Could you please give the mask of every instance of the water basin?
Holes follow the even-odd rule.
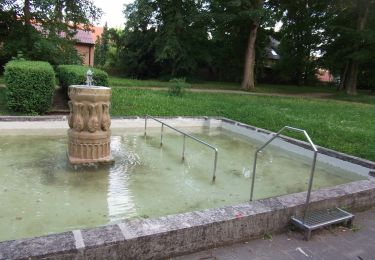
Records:
[[[165,130],[163,144],[160,148],[160,128],[150,128],[146,139],[140,129],[118,128],[114,129],[111,140],[112,154],[116,163],[112,166],[95,168],[74,168],[68,164],[66,154],[67,140],[65,131],[38,130],[38,132],[18,130],[17,135],[7,134],[0,135],[0,206],[0,241],[48,234],[115,223],[127,218],[150,218],[185,212],[231,205],[249,200],[252,163],[254,150],[262,144],[259,140],[218,127],[192,127],[184,126],[180,128],[219,148],[219,156],[216,182],[212,184],[212,177],[214,154],[211,150],[193,141],[187,140],[185,162],[181,161],[182,145],[182,136],[169,130]],[[307,190],[307,184],[312,158],[272,145],[259,155],[255,191],[255,199],[265,198],[298,192]],[[314,189],[366,179],[363,175],[318,160],[314,183]]]

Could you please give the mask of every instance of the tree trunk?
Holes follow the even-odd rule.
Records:
[[[255,45],[257,34],[258,25],[253,23],[252,26],[249,37],[248,44],[245,61],[244,70],[243,80],[241,85],[242,89],[247,90],[253,90],[255,87],[254,73],[255,61]]]
[[[26,54],[29,55],[32,53],[32,46],[33,44],[31,40],[32,27],[31,22],[31,13],[30,8],[31,10],[30,4],[31,6],[30,0],[25,0],[24,3],[23,12],[24,26],[23,30],[24,29],[23,35],[26,46]]]
[[[347,94],[352,95],[356,95],[357,93],[357,80],[359,68],[358,62],[352,59],[349,62],[348,70],[347,71],[344,84]],[[358,14],[357,23],[357,31],[363,31],[365,27],[368,15],[369,10],[370,0],[357,0],[357,10]]]
[[[54,36],[59,36],[62,30],[61,29],[61,25],[63,22],[63,1],[59,0],[58,0],[55,2],[54,15],[54,23],[56,27],[57,28],[53,28],[53,32],[51,29],[50,33],[54,34]]]
[[[341,75],[341,78],[339,86],[337,87],[337,91],[340,91],[344,89],[345,83],[347,79],[347,73],[349,65],[348,61],[345,65],[344,70]]]
[[[351,60],[349,63],[348,69],[347,72],[347,80],[345,81],[345,85],[347,94],[352,95],[356,95],[357,93],[357,85],[358,67],[358,62]]]
[[[61,0],[57,0],[55,4],[54,13],[54,19],[55,23],[62,23],[63,21],[63,2]]]
[[[24,6],[23,10],[24,14],[24,19],[25,25],[29,25],[31,24],[30,9],[30,0],[25,0],[24,2]]]
[[[247,49],[246,54],[244,67],[243,80],[241,86],[242,89],[247,91],[252,90],[255,88],[255,69],[254,71],[255,63],[255,46],[257,34],[257,32],[259,25],[259,21],[253,21],[251,25],[251,28],[249,36]],[[264,0],[256,0],[256,8],[262,8]]]

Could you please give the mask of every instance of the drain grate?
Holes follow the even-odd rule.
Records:
[[[343,210],[338,208],[320,210],[308,212],[304,222],[303,217],[295,217],[297,216],[292,217],[292,223],[305,230],[305,237],[308,241],[310,239],[312,230],[338,223],[342,222],[346,222],[347,225],[351,225],[354,218],[354,215]]]

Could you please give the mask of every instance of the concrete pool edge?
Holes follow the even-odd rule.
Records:
[[[172,257],[200,250],[243,241],[261,237],[265,234],[281,232],[286,229],[293,214],[302,212],[304,205],[306,192],[302,192],[219,208],[185,213],[150,219],[131,219],[125,220],[120,223],[88,229],[78,230],[38,237],[0,242],[0,259],[38,258],[49,259],[88,259],[97,258],[101,259],[124,258],[135,259],[142,255],[143,259]],[[375,180],[364,180],[318,190],[312,193],[311,209],[320,209],[338,206],[353,210],[361,210],[375,206]]]
[[[357,164],[370,169],[375,169],[375,162],[365,159],[344,153],[340,152],[324,147],[315,144],[318,149],[319,153],[345,161],[355,164]],[[238,127],[253,131],[261,134],[268,135],[273,134],[274,132],[261,128],[250,125],[243,123],[230,119],[222,117],[223,118],[214,118],[220,120],[226,123],[234,125]],[[303,141],[283,135],[280,135],[280,139],[291,144],[296,145],[307,150],[311,151],[311,147],[308,142]]]

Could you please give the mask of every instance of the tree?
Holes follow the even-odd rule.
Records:
[[[323,32],[326,30],[327,22],[329,21],[331,13],[330,8],[332,3],[328,0],[298,0],[294,1],[281,0],[271,2],[281,14],[282,27],[279,33],[281,42],[279,48],[279,52],[281,59],[276,68],[278,70],[280,79],[285,82],[300,85],[306,85],[316,80],[316,75],[318,55],[325,40]]]
[[[123,68],[125,75],[136,78],[140,78],[159,77],[160,69],[156,62],[154,40],[156,36],[155,25],[155,2],[150,0],[137,0],[130,4],[125,6],[124,14],[127,21],[122,38],[123,45],[119,51],[120,59],[119,65]]]
[[[273,27],[275,23],[275,19],[274,14],[267,3],[261,4],[262,1],[236,1],[210,0],[209,11],[210,17],[209,32],[211,36],[208,53],[210,54],[209,63],[210,66],[219,80],[225,80],[242,82],[246,90],[250,85],[254,88],[255,76],[260,67],[255,65],[261,65],[264,57],[265,48],[268,43],[268,32],[267,27]],[[259,32],[261,36],[259,39]]]
[[[321,62],[334,73],[340,76],[340,81],[339,90],[344,90],[350,95],[356,94],[359,83],[364,87],[373,87],[372,76],[375,72],[374,66],[375,54],[375,12],[372,11],[375,7],[374,1],[360,0],[342,0],[337,2],[333,9],[333,14],[331,19],[324,34],[328,42],[323,47],[323,55]]]
[[[342,82],[348,94],[353,95],[357,94],[357,81],[359,69],[359,62],[358,58],[352,57],[348,59],[346,70],[343,76]],[[357,4],[356,9],[357,11],[356,32],[360,34],[364,31],[367,21],[369,13],[370,5],[373,1],[369,0],[357,0]],[[361,42],[356,42],[353,49],[353,52],[359,52],[362,44]]]
[[[206,44],[208,40],[207,31],[207,23],[203,21],[202,15],[203,9],[203,1],[186,1],[180,0],[176,1],[154,0],[136,0],[133,4],[127,5],[124,12],[127,20],[123,36],[123,41],[124,45],[121,51],[122,58],[127,75],[138,77],[186,77],[192,75],[197,68],[202,59]]]
[[[104,66],[106,62],[109,50],[109,35],[107,23],[105,23],[101,37],[98,36],[96,40],[95,47],[94,64],[97,66]]]
[[[200,52],[204,47],[207,41],[207,26],[201,18],[203,1],[189,1],[179,0],[173,1],[156,0],[158,11],[155,17],[156,27],[157,32],[155,40],[155,51],[156,61],[161,64],[163,69],[162,73],[175,77],[183,77],[192,73],[197,67],[202,53]]]
[[[249,20],[247,16],[238,15],[242,7],[233,1],[211,0],[208,7],[208,35],[209,33],[208,47],[206,52],[208,56],[206,65],[217,80],[224,81],[233,81],[240,82],[243,76],[244,53],[245,53],[247,41],[247,36],[249,33]]]
[[[262,60],[267,39],[265,27],[273,27],[275,20],[269,8],[264,8],[264,0],[206,0],[192,1],[180,0],[176,1],[154,0],[136,0],[133,4],[126,6],[125,13],[127,21],[123,36],[123,45],[120,51],[125,72],[128,76],[137,77],[196,77],[201,72],[212,75],[218,80],[243,81],[244,88],[254,87],[254,76],[255,64]],[[255,44],[259,30],[263,34],[259,41]]]
[[[259,52],[259,47],[263,45],[256,41],[258,33],[258,28],[265,24],[265,20],[272,20],[272,16],[265,16],[266,11],[263,0],[232,0],[228,1],[216,0],[210,0],[210,10],[212,23],[210,31],[212,36],[213,52],[213,65],[217,68],[220,77],[225,80],[229,80],[242,81],[242,89],[247,90],[252,90],[255,86],[255,75],[256,53]]]

